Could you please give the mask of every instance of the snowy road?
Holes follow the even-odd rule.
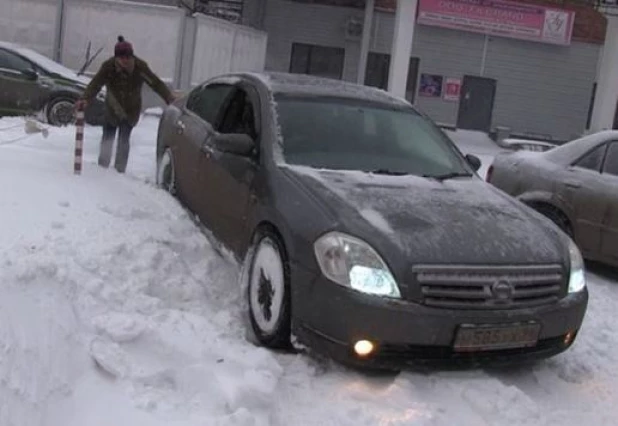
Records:
[[[245,338],[236,279],[239,266],[218,256],[175,200],[152,185],[157,118],[144,117],[134,134],[131,158],[126,177],[95,166],[100,128],[87,128],[83,176],[72,175],[74,129],[52,129],[48,139],[38,134],[25,139],[21,119],[0,119],[0,297],[0,426],[93,426],[294,425],[311,426],[380,425],[616,425],[618,421],[618,335],[614,326],[618,303],[617,277],[599,268],[589,273],[590,305],[579,339],[569,352],[530,367],[493,371],[437,371],[377,377],[349,371],[335,364],[323,365],[303,356],[275,354],[252,345]],[[471,134],[456,135],[464,151],[479,154],[486,164],[496,148]]]

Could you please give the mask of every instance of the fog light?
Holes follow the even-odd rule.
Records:
[[[565,345],[569,345],[572,341],[574,337],[575,333],[571,331],[565,335],[564,342]]]
[[[370,355],[374,350],[374,344],[371,342],[367,340],[361,340],[356,342],[354,346],[354,350],[357,355],[362,357]]]

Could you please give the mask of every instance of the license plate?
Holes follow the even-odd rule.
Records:
[[[458,328],[454,343],[454,351],[483,351],[492,350],[509,349],[535,346],[538,340],[541,326],[537,323],[529,323],[525,324],[491,325],[471,325],[467,324],[463,325]]]

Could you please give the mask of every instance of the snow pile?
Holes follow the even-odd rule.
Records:
[[[177,201],[153,185],[157,118],[145,116],[135,132],[127,175],[96,167],[100,128],[86,128],[84,168],[81,176],[73,175],[74,128],[49,128],[48,139],[40,133],[25,134],[23,119],[0,119],[0,219],[0,426],[164,426],[366,425],[547,425],[614,425],[618,412],[614,402],[618,397],[618,338],[614,330],[614,313],[618,307],[618,287],[609,279],[591,274],[591,307],[578,341],[572,351],[545,362],[513,370],[404,372],[395,376],[371,376],[303,355],[281,354],[254,346],[247,335],[238,283],[239,264],[215,250]],[[375,221],[380,219],[369,209],[362,214]]]

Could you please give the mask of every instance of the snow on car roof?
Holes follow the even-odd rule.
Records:
[[[345,81],[322,77],[313,76],[302,74],[297,74],[277,72],[264,72],[260,73],[244,73],[245,76],[252,77],[260,82],[274,93],[327,96],[334,96],[385,103],[397,106],[410,107],[410,103],[403,99],[381,89],[375,87],[365,86]]]

